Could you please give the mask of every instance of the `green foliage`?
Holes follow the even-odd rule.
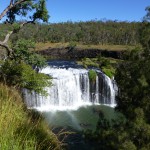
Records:
[[[150,6],[147,6],[145,10],[146,10],[147,13],[146,14],[143,19],[145,20],[143,21],[149,22],[150,20]]]
[[[140,41],[143,46],[148,48],[149,50],[150,46],[150,36],[149,38],[150,30],[150,22],[144,22],[141,27],[140,30]]]
[[[44,21],[44,22],[48,22],[48,18],[49,18],[48,12],[46,8],[46,1],[44,0],[39,0],[39,2],[34,5],[33,8],[37,9],[36,10],[36,11],[33,15],[33,20],[40,19]]]
[[[132,52],[131,54],[131,59],[125,61],[120,64],[117,69],[115,79],[116,77],[117,84],[119,88],[119,93],[117,100],[117,104],[118,109],[124,113],[127,117],[135,117],[131,115],[134,113],[131,113],[135,108],[140,107],[144,108],[145,114],[145,115],[150,113],[149,109],[150,105],[149,98],[148,98],[149,93],[150,81],[150,70],[148,67],[150,63],[149,55],[144,56],[146,55],[145,54],[144,50],[143,53],[137,51],[137,53],[134,52],[134,58]],[[129,106],[130,104],[130,108]]]
[[[6,83],[7,85],[16,86],[20,88],[26,88],[32,91],[33,90],[38,93],[42,94],[46,94],[46,90],[45,92],[44,88],[51,85],[50,77],[46,75],[41,73],[37,73],[36,71],[32,69],[32,67],[28,65],[23,62],[20,62],[18,65],[18,62],[9,60],[2,62],[0,69],[0,81]]]
[[[89,70],[89,73],[88,71],[90,81],[95,82],[96,80],[96,78],[97,74],[95,70]]]
[[[54,43],[63,42],[68,43],[73,41],[74,42],[90,45],[92,44],[109,45],[138,45],[140,40],[139,35],[140,34],[139,29],[142,25],[144,23],[134,22],[122,22],[108,21],[104,22],[101,20],[97,21],[77,22],[71,22],[48,24],[42,24],[40,23],[27,25],[22,28],[19,33],[19,37],[27,39],[35,38],[33,39],[37,42],[49,42],[47,41]],[[6,24],[2,25],[5,26],[2,28],[6,28],[7,31]],[[0,28],[1,31],[3,29],[1,28]]]
[[[35,46],[34,42],[31,40],[20,39],[15,43],[13,45],[14,55],[14,59],[17,61],[23,61],[28,64],[35,68],[36,67],[41,68],[45,66],[46,66],[46,60],[40,55],[34,52],[33,50]]]
[[[106,58],[99,56],[97,59],[98,63],[99,61],[100,67],[105,74],[110,78],[114,77],[115,73],[116,64],[115,62],[115,67],[113,63],[110,62],[112,61],[108,58]]]
[[[78,64],[83,65],[85,68],[90,67],[97,67],[98,69],[99,65],[99,64],[96,63],[96,62],[89,58],[83,58],[80,63],[79,61]]]
[[[26,16],[28,12],[32,10],[32,3],[33,5],[32,0],[28,0],[30,1],[27,1],[23,3],[18,5],[9,11],[7,13],[7,18],[8,18],[10,23],[14,23],[12,22],[16,21],[16,16],[24,16],[25,17]],[[19,1],[17,0],[13,1],[15,2]]]
[[[110,78],[114,77],[115,71],[113,68],[109,68],[111,69],[103,67],[102,70],[104,73],[105,74]]]
[[[13,29],[16,34],[20,29],[20,25],[17,23],[15,23],[11,26],[13,26]]]
[[[26,17],[30,12],[30,19],[32,19],[34,21],[38,19],[43,20],[41,21],[47,22],[49,17],[48,12],[46,8],[46,1],[44,0],[40,0],[36,1],[32,0],[28,0],[24,2],[17,5],[11,9],[7,12],[7,17],[10,23],[14,23],[16,21],[16,17],[19,16],[21,16]],[[18,1],[19,0],[14,0],[14,3]],[[32,13],[33,12],[35,13]]]
[[[101,56],[100,55],[97,59],[98,62],[99,60],[101,67],[105,66],[109,66],[110,64],[110,60]]]
[[[102,69],[102,70],[107,76],[111,78],[114,77],[115,73],[115,70],[117,62],[113,62],[113,59],[112,62],[110,58],[99,57],[94,59],[86,58],[82,59],[82,61],[77,63],[81,65],[82,65],[86,68],[90,66],[95,67]]]
[[[125,54],[124,61],[121,61],[118,66],[116,72],[115,77],[119,91],[116,100],[117,103],[116,110],[122,113],[125,118],[125,122],[123,120],[111,123],[106,120],[101,115],[99,120],[98,125],[97,131],[92,134],[93,139],[98,147],[97,149],[101,149],[105,150],[109,149],[114,150],[124,150],[128,149],[137,150],[146,150],[150,149],[150,91],[150,66],[149,68],[150,60],[150,43],[149,36],[150,26],[146,23],[140,30],[141,39],[141,43],[143,46],[143,50],[137,48]],[[150,9],[147,10],[150,12]],[[88,137],[89,139],[89,134]]]

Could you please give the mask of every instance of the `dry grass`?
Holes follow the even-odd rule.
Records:
[[[96,49],[107,50],[116,51],[129,50],[133,49],[137,46],[122,45],[85,45],[77,43],[76,46],[76,48],[81,49]],[[36,43],[36,51],[38,51],[50,48],[64,48],[68,46],[70,44],[68,43],[53,43],[48,42],[44,43]]]
[[[35,47],[36,51],[38,51],[50,48],[63,48],[67,47],[69,43],[52,43],[48,42],[44,43],[38,42],[40,43],[36,43],[36,49]]]
[[[132,49],[136,46],[121,45],[80,45],[80,43],[77,47],[85,49],[96,49],[105,50],[116,51],[120,51]]]

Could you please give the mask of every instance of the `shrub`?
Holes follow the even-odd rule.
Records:
[[[0,80],[1,82],[5,82],[8,85],[15,86],[19,88],[26,88],[30,90],[33,90],[38,93],[42,94],[46,94],[46,90],[45,92],[44,88],[51,85],[51,81],[49,76],[46,75],[41,73],[37,73],[36,71],[32,69],[32,67],[28,65],[23,62],[20,62],[19,65],[16,61],[12,60],[7,60],[2,63],[0,69]]]
[[[114,77],[115,71],[113,68],[107,68],[103,67],[102,70],[106,75],[110,78]]]

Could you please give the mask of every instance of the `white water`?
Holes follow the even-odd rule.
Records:
[[[24,93],[27,106],[30,108],[35,108],[42,111],[47,110],[47,111],[52,110],[57,110],[76,109],[80,107],[80,106],[96,104],[103,104],[111,106],[115,106],[115,92],[113,84],[111,79],[106,76],[99,71],[97,75],[95,83],[90,82],[87,69],[64,68],[46,67],[46,68],[41,71],[41,72],[52,76],[53,78],[52,83],[54,84],[50,87],[47,87],[48,95],[47,97],[43,97],[34,93],[29,93],[26,89]]]

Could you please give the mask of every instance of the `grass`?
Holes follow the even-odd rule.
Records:
[[[26,109],[22,101],[22,99],[19,93],[12,87],[11,88],[6,86],[7,85],[0,84],[0,149],[3,150],[10,150],[8,149],[17,150],[22,150],[20,149],[27,150],[39,150],[43,149],[50,150],[57,150],[61,149],[60,146],[61,145],[59,141],[56,136],[50,130],[48,126],[47,127],[45,123],[37,112],[29,111]]]
[[[124,45],[108,45],[110,44],[106,45],[99,45],[101,44],[95,45],[88,45],[84,44],[76,43],[76,48],[81,49],[97,49],[104,50],[117,51],[121,51],[134,49],[136,46]],[[38,51],[50,48],[64,48],[68,47],[70,43],[52,43],[48,42],[44,43],[38,42],[40,43],[36,43],[36,51]]]

